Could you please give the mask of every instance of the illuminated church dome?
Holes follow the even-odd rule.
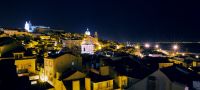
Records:
[[[85,32],[85,36],[86,35],[90,36],[90,32],[88,28],[87,27],[87,31]]]
[[[90,37],[90,32],[88,28],[87,29],[86,33],[85,31],[85,36],[86,36],[83,40],[81,44],[81,53],[84,54],[94,54],[94,45],[92,41],[92,37]],[[88,38],[88,36],[89,36],[89,37]]]

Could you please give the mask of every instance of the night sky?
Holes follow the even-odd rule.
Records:
[[[0,9],[0,26],[9,27],[18,27],[23,28],[26,20],[30,20],[33,25],[40,25],[49,26],[56,29],[63,29],[67,32],[71,32],[84,33],[87,26],[93,34],[96,31],[98,31],[100,37],[104,39],[108,39],[120,41],[157,41],[200,41],[200,4],[194,0],[1,0]]]

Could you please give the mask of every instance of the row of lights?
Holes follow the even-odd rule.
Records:
[[[179,49],[179,46],[176,44],[172,46],[173,50],[175,50],[175,51]],[[144,46],[146,48],[150,48],[152,46],[148,43],[145,43]],[[157,49],[160,47],[157,43],[155,46],[156,50]]]
[[[179,47],[177,44],[174,44],[172,47],[173,50],[176,51],[180,48]],[[146,48],[150,48],[151,47],[149,43],[145,43],[144,46]],[[159,49],[159,45],[157,43],[155,46],[156,49]],[[200,58],[199,55],[196,55],[195,58]],[[181,54],[184,56],[185,54],[186,53]]]

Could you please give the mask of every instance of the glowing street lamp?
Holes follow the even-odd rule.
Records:
[[[182,56],[185,56],[185,53],[182,53]]]
[[[158,49],[159,47],[158,43],[157,45],[156,43],[155,48]]]
[[[179,49],[178,45],[176,44],[177,45],[173,45],[173,50],[175,51]]]
[[[199,56],[198,55],[195,56],[198,60]]]
[[[103,48],[100,46],[97,48],[100,50]]]
[[[139,49],[141,47],[139,45],[135,45],[135,49]]]
[[[120,46],[118,45],[116,45],[116,49],[120,49]]]
[[[145,46],[145,48],[150,48],[150,44],[146,43]]]

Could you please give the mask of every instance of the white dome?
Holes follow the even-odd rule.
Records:
[[[90,32],[88,28],[87,27],[87,31],[85,32],[85,36],[86,35],[90,36]]]

